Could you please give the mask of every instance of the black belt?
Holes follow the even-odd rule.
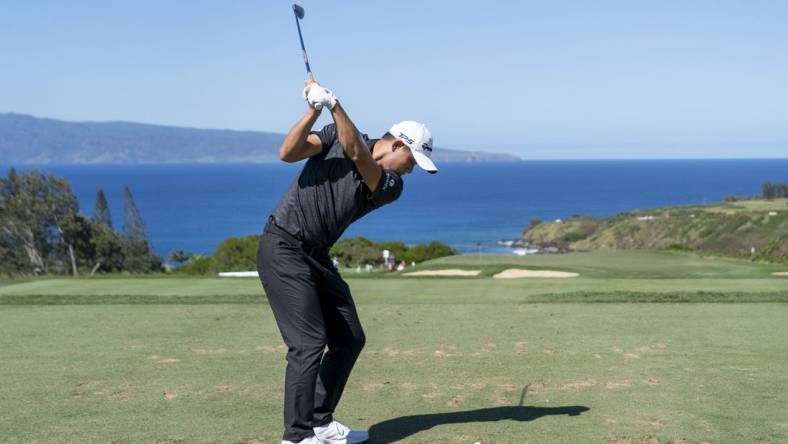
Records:
[[[264,232],[269,232],[281,237],[288,241],[290,243],[299,247],[310,256],[318,256],[329,257],[329,248],[325,247],[313,247],[307,244],[290,233],[283,228],[277,225],[274,216],[270,215],[264,230]]]

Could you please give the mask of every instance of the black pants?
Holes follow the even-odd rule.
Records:
[[[331,263],[327,252],[308,252],[300,242],[269,219],[262,236],[257,254],[257,266],[261,281],[283,339],[288,348],[285,381],[284,414],[285,431],[282,439],[296,442],[313,435],[312,427],[324,425],[334,420],[332,415],[339,401],[354,364],[366,340],[348,286]]]

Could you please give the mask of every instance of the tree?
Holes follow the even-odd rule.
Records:
[[[445,256],[459,254],[456,250],[443,243],[434,241],[429,244],[418,244],[412,247],[407,247],[403,242],[391,242],[375,243],[363,237],[356,237],[341,240],[334,245],[331,250],[331,255],[336,256],[341,263],[346,266],[369,263],[374,265],[383,263],[382,251],[387,248],[399,260],[420,262]]]
[[[128,187],[124,187],[124,227],[127,238],[132,241],[147,241],[147,235],[143,220],[135,203],[130,190]]]
[[[773,199],[775,196],[775,188],[769,181],[763,183],[762,188],[762,194],[764,198],[769,199]]]
[[[73,276],[78,275],[77,266],[76,243],[88,239],[90,235],[85,233],[89,225],[78,214],[78,206],[77,199],[71,191],[69,183],[63,178],[59,178],[50,174],[47,178],[49,194],[47,204],[55,227],[60,236],[64,250],[69,257]]]
[[[408,248],[403,242],[397,241],[395,242],[381,242],[376,244],[378,249],[379,253],[385,250],[389,250],[396,260],[402,260]]]
[[[42,196],[46,196],[44,181],[40,173],[34,171],[27,175],[19,175],[14,168],[10,168],[7,178],[0,179],[0,206],[3,210],[0,222],[0,230],[2,234],[3,250],[13,252],[10,260],[14,262],[14,272],[47,272],[48,266],[46,259],[49,247],[49,242],[51,224],[46,212]]]
[[[368,263],[373,264],[381,264],[383,260],[381,250],[378,246],[368,239],[363,237],[356,237],[341,240],[334,245],[330,251],[330,255],[338,258],[339,262],[345,266],[354,266]]]
[[[123,265],[123,270],[135,273],[144,273],[162,270],[162,263],[161,259],[151,251],[144,223],[129,188],[124,186],[124,221],[125,235],[123,253],[124,260]]]
[[[169,260],[179,265],[184,263],[188,261],[193,257],[192,253],[187,252],[181,249],[171,251],[168,257]]]
[[[111,215],[105,195],[102,189],[98,189],[94,208],[93,217],[93,221],[99,224],[104,225],[109,228],[112,229]]]
[[[124,239],[123,246],[123,261],[122,270],[133,273],[145,273],[162,271],[162,263],[161,258],[151,251],[147,241],[133,241],[128,239]]]
[[[134,222],[133,238],[128,240],[122,237],[109,226],[108,211],[106,218],[101,216],[94,221],[78,213],[78,202],[69,184],[65,179],[51,175],[46,176],[37,171],[21,175],[11,168],[7,177],[0,177],[0,253],[3,259],[0,263],[0,273],[47,273],[51,271],[62,271],[77,275],[80,269],[89,270],[92,274],[99,270],[114,271],[148,272],[161,270],[161,259],[150,250],[139,214],[132,200],[128,206]],[[97,207],[106,207],[106,200],[100,191]]]
[[[91,239],[92,254],[91,261],[92,265],[90,273],[92,275],[100,270],[105,272],[122,271],[124,263],[124,243],[122,238],[113,230],[107,226],[96,222],[92,222],[92,234]]]

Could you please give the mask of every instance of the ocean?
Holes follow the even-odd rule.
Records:
[[[720,202],[727,195],[760,196],[762,182],[788,182],[788,159],[753,159],[749,160],[670,160],[528,161],[509,163],[450,163],[439,165],[440,173],[432,176],[416,168],[412,174],[405,176],[405,188],[399,200],[367,215],[349,228],[342,237],[364,236],[376,241],[401,241],[412,244],[437,240],[447,243],[463,253],[509,253],[508,249],[497,244],[498,240],[519,238],[530,219],[552,220],[577,215],[601,217],[632,209],[676,205]],[[17,166],[20,171],[36,168],[68,179],[77,195],[82,213],[92,215],[97,189],[102,188],[107,196],[115,228],[123,228],[123,186],[129,186],[146,225],[153,249],[163,256],[176,249],[205,254],[212,253],[221,241],[228,237],[260,233],[268,216],[303,165],[282,163],[245,165],[65,165]]]

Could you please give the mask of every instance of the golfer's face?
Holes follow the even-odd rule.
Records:
[[[400,165],[397,171],[402,175],[411,173],[413,169],[416,164],[416,160],[411,151],[406,145],[399,151],[403,152],[399,155],[402,157]]]

